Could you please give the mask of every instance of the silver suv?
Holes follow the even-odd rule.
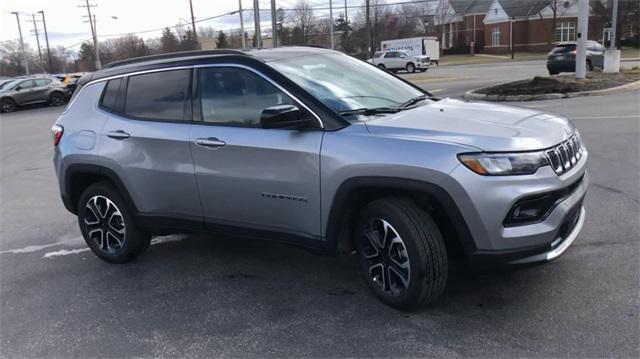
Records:
[[[46,76],[36,76],[34,77],[21,78],[5,84],[0,89],[0,112],[12,112],[19,106],[40,103],[46,103],[53,106],[58,106],[63,105],[67,98],[68,91],[64,85],[56,79]]]
[[[95,255],[109,262],[126,262],[148,248],[151,235],[204,231],[224,235],[271,239],[303,246],[328,253],[357,253],[368,285],[383,302],[399,308],[411,308],[435,299],[445,288],[450,258],[463,258],[475,268],[549,261],[561,255],[575,240],[586,216],[582,204],[588,186],[587,153],[574,126],[566,118],[529,109],[437,98],[407,82],[360,60],[329,50],[296,47],[266,50],[190,52],[136,59],[113,64],[82,79],[74,98],[52,128],[55,147],[54,161],[64,206],[78,217],[81,232]]]

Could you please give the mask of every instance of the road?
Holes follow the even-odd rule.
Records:
[[[477,275],[454,272],[443,296],[433,305],[412,313],[399,312],[380,303],[361,282],[354,257],[321,257],[297,248],[272,243],[194,235],[156,238],[149,251],[134,263],[113,266],[94,257],[81,239],[75,218],[62,207],[51,162],[52,149],[49,129],[61,108],[38,108],[0,116],[0,357],[262,357],[542,357],[640,357],[639,301],[640,207],[639,91],[602,97],[590,97],[521,104],[570,116],[578,127],[589,150],[592,183],[585,204],[588,216],[582,232],[568,252],[555,262],[516,271]],[[484,65],[484,72],[503,70],[493,65]],[[457,83],[447,88],[459,93],[464,86]],[[477,85],[470,80],[467,90]]]
[[[546,67],[546,60],[521,60],[523,61],[504,62],[489,64],[476,64],[432,66],[426,73],[414,74],[397,73],[401,76],[415,83],[438,97],[462,97],[466,91],[511,81],[539,76],[549,76]],[[621,66],[630,68],[639,65],[640,61],[624,61]]]

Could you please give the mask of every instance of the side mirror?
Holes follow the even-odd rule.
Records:
[[[277,105],[264,109],[261,114],[260,123],[262,128],[267,129],[285,128],[292,129],[301,129],[307,127],[310,123],[310,121],[305,119],[301,119],[301,112],[298,107],[291,105]]]
[[[16,91],[20,91],[22,88],[19,86],[18,86],[13,89]]]

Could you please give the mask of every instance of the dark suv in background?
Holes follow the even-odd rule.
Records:
[[[561,72],[575,72],[577,46],[577,42],[568,42],[556,45],[548,54],[547,68],[550,75],[555,75]],[[604,46],[595,41],[587,41],[587,58],[586,63],[588,71],[593,71],[595,67],[603,68],[605,48]]]
[[[63,105],[69,96],[66,86],[56,79],[48,76],[39,76],[17,79],[9,83],[3,85],[0,89],[0,112],[6,113],[14,111],[17,107],[37,103],[47,103],[53,106],[58,106]]]

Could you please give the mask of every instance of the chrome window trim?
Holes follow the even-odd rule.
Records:
[[[213,64],[206,64],[160,68],[133,72],[111,76],[90,81],[81,88],[80,91],[67,106],[63,112],[63,114],[67,112],[75,102],[77,98],[81,96],[85,88],[94,84],[108,81],[114,79],[159,72],[186,69],[193,69],[215,67],[233,67],[246,69],[256,74],[264,79],[293,99],[298,104],[314,116],[318,122],[321,129],[325,128],[323,123],[319,116],[300,100],[275,81],[256,69],[246,65],[231,63],[217,63]]]

